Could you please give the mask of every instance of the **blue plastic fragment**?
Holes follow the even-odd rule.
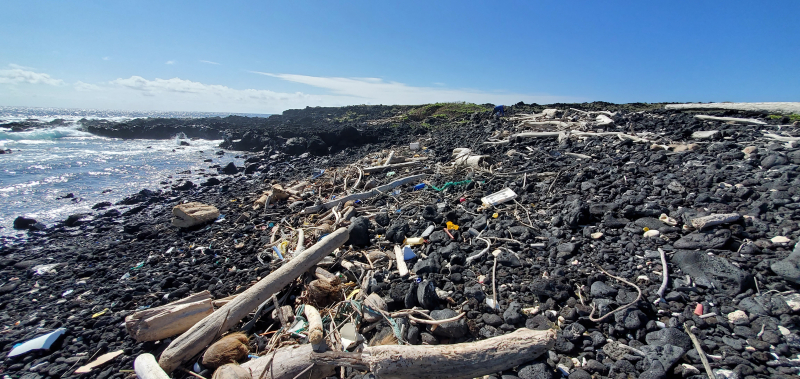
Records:
[[[59,328],[52,332],[35,338],[14,346],[7,356],[10,357],[14,357],[22,355],[35,350],[49,349],[67,330],[64,328]]]

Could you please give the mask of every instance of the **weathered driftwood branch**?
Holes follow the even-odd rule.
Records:
[[[162,354],[159,362],[164,371],[171,372],[184,362],[191,358],[212,342],[222,333],[230,329],[273,294],[278,292],[296,278],[316,264],[330,253],[344,244],[350,236],[347,228],[340,228],[286,263],[215,312],[205,318],[172,342]]]
[[[446,345],[387,345],[366,347],[361,354],[353,353],[330,352],[312,355],[312,361],[317,364],[340,365],[368,369],[380,379],[393,379],[462,378],[473,378],[505,370],[536,358],[553,347],[556,339],[556,332],[551,330],[537,331],[523,328],[512,333],[475,342]]]
[[[146,353],[147,354],[142,354],[137,357],[134,362],[134,370],[138,379],[170,379],[169,375],[166,374],[159,365],[152,354]]]
[[[712,370],[705,353],[703,350],[701,345],[698,339],[686,324],[684,324],[684,328],[686,332],[689,336],[692,341],[695,348],[701,360],[709,378],[714,378],[716,377]]]
[[[346,196],[325,203],[321,205],[313,206],[305,208],[303,212],[307,214],[316,212],[324,208],[326,209],[330,209],[339,204],[351,200],[366,199],[388,191],[402,185],[413,182],[419,181],[425,177],[425,174],[420,174],[407,177],[401,178],[387,184],[378,187],[370,191]]]
[[[249,361],[241,365],[242,367],[250,370],[254,379],[259,378],[292,379],[305,370],[311,365],[315,365],[310,371],[303,374],[301,378],[308,379],[321,379],[334,374],[335,367],[331,365],[315,364],[312,360],[313,350],[310,344],[283,347],[254,360]]]
[[[783,142],[793,142],[800,141],[800,137],[791,137],[783,136],[775,134],[762,131],[764,133],[763,136],[767,138]]]
[[[667,288],[668,282],[668,273],[666,255],[665,251],[661,248],[657,248],[660,254],[663,270],[662,268],[662,283],[658,291],[659,298],[656,303],[662,299],[663,299]]]
[[[184,332],[201,320],[213,313],[212,297],[209,291],[203,291],[177,301],[158,307],[140,311],[126,317],[125,322],[126,329],[133,339],[140,342],[161,340]]]
[[[413,166],[421,163],[424,161],[411,161],[409,162],[405,162],[393,164],[384,165],[384,166],[369,167],[362,169],[366,173],[372,173],[384,171],[391,169],[395,169]]]
[[[706,115],[695,115],[694,117],[701,120],[708,121],[714,121],[729,122],[745,124],[754,125],[765,125],[768,123],[755,119],[751,119],[728,117],[721,117]]]
[[[325,351],[327,347],[324,343],[323,328],[322,320],[319,312],[316,308],[309,304],[304,304],[304,313],[308,321],[308,339],[312,346],[314,351],[319,352]]]
[[[650,141],[641,137],[620,132],[582,132],[573,130],[568,132],[528,132],[513,134],[508,140],[483,142],[484,144],[491,145],[509,144],[512,140],[520,138],[557,138],[562,139],[573,136],[578,137],[592,137],[615,136],[623,140],[629,139],[635,142],[646,142]]]

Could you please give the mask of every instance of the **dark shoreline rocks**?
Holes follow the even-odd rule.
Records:
[[[379,263],[365,291],[381,296],[390,312],[421,305],[435,320],[465,314],[439,328],[403,323],[407,342],[432,344],[467,342],[512,332],[517,328],[558,329],[554,351],[494,377],[512,378],[556,377],[559,371],[577,377],[701,377],[705,371],[683,325],[692,328],[714,368],[742,378],[791,377],[797,370],[779,364],[772,354],[793,359],[799,354],[800,305],[796,247],[800,240],[800,166],[792,159],[769,159],[767,168],[761,165],[771,155],[794,157],[800,149],[764,138],[759,128],[694,119],[695,113],[647,108],[603,108],[603,104],[565,105],[560,110],[563,123],[584,116],[575,107],[586,111],[621,110],[609,117],[624,128],[607,127],[606,131],[638,133],[652,142],[634,142],[613,136],[565,139],[518,139],[507,144],[485,145],[489,139],[529,129],[480,113],[440,123],[437,128],[400,127],[393,133],[373,138],[363,136],[385,129],[348,128],[358,122],[316,123],[325,111],[339,116],[360,108],[286,111],[280,118],[287,133],[270,140],[229,138],[232,146],[248,141],[259,153],[249,156],[244,167],[222,168],[199,185],[177,182],[175,188],[142,191],[114,204],[99,204],[91,215],[75,215],[69,221],[43,230],[31,230],[26,241],[4,241],[0,258],[0,320],[8,327],[0,334],[0,354],[6,354],[15,345],[61,326],[67,330],[62,346],[0,363],[5,374],[73,377],[67,369],[87,362],[92,353],[123,350],[124,354],[86,376],[124,378],[135,357],[143,352],[158,355],[169,341],[135,343],[120,325],[132,312],[208,289],[217,300],[241,292],[283,264],[269,254],[260,254],[270,237],[270,224],[303,222],[296,212],[321,200],[308,193],[297,206],[280,201],[268,210],[252,210],[253,201],[272,185],[310,179],[315,170],[361,165],[388,150],[427,156],[430,165],[420,166],[431,185],[473,180],[440,192],[427,188],[413,192],[413,183],[399,192],[365,199],[358,206],[378,210],[358,213],[349,244],[374,248],[378,242],[419,236],[428,226],[435,226],[425,244],[412,247],[418,256],[406,262],[419,276],[403,278]],[[215,222],[182,229],[170,226],[171,207],[184,202],[201,202],[219,208],[220,218]],[[421,167],[448,166],[454,148],[467,146],[494,161],[491,171],[443,170],[439,173]],[[693,230],[691,220],[711,214],[737,213],[744,216],[729,223]],[[481,198],[508,187],[517,194],[516,201],[481,209]],[[334,146],[321,133],[360,135],[357,144]],[[776,133],[775,123],[758,113],[733,111],[713,113],[727,117],[756,117],[772,123],[762,128]],[[666,253],[669,277],[664,300],[659,299],[662,266],[659,249]],[[384,322],[365,333],[366,341],[387,335],[392,327]],[[474,238],[469,228],[490,240],[493,246],[484,255],[468,264],[466,258],[486,249],[486,243]],[[284,151],[286,140],[303,137],[306,151]],[[373,121],[384,116],[382,107],[361,113],[360,122]],[[718,131],[716,139],[696,141],[690,137],[696,131]],[[254,323],[253,332],[262,332],[273,323],[269,315]],[[380,185],[408,173],[370,175]],[[541,112],[542,105],[515,105],[516,112]],[[408,153],[408,141],[419,140],[427,150]],[[641,301],[635,288],[606,275],[597,266],[642,289]],[[659,146],[696,143],[699,146],[684,150]],[[800,130],[782,127],[783,134],[800,135]],[[444,233],[448,221],[461,227]],[[646,229],[659,232],[658,237],[645,237]],[[619,307],[634,302],[627,310],[610,314]],[[261,337],[251,337],[251,344],[264,344]],[[292,289],[292,305],[302,289]],[[291,129],[319,125],[319,130]],[[497,296],[497,308],[486,304]],[[35,220],[19,222],[28,229]],[[263,130],[255,126],[241,134]]]

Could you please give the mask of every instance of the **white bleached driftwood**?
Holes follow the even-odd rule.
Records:
[[[344,244],[349,239],[349,231],[345,228],[339,228],[274,271],[221,308],[196,324],[190,329],[175,339],[164,351],[158,362],[165,371],[172,372],[179,366],[201,351],[218,337],[222,333],[230,329],[273,294],[278,292],[303,273],[315,265],[326,256]]]
[[[313,362],[320,364],[349,366],[369,370],[377,377],[383,379],[397,379],[472,378],[509,369],[536,358],[554,346],[557,332],[550,330],[537,331],[524,328],[509,334],[474,342],[445,345],[385,345],[367,347],[360,353],[329,352],[311,355]]]
[[[160,340],[180,334],[191,328],[194,324],[213,313],[212,295],[207,290],[159,307],[139,311],[126,317],[125,322],[126,329],[133,339],[140,342]]]

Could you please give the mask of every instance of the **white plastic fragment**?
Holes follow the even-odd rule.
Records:
[[[646,238],[650,238],[657,237],[661,234],[660,233],[658,230],[649,230],[645,232],[643,236]]]
[[[770,241],[774,244],[785,244],[790,242],[791,240],[788,238],[784,236],[776,236],[770,239]]]
[[[495,206],[511,200],[516,198],[517,194],[509,188],[504,188],[503,190],[499,191],[488,196],[482,198],[481,200],[484,205],[488,205]]]
[[[19,356],[35,350],[49,349],[58,339],[62,335],[66,332],[66,328],[59,328],[52,332],[27,341],[16,346],[9,352],[8,356],[9,358]]]
[[[53,274],[57,273],[58,272],[54,269],[60,265],[61,264],[55,263],[51,264],[46,264],[34,266],[32,269],[35,273],[36,275]]]
[[[341,338],[342,345],[345,350],[349,348],[357,342],[358,338],[356,330],[355,325],[351,323],[346,323],[339,330]]]

